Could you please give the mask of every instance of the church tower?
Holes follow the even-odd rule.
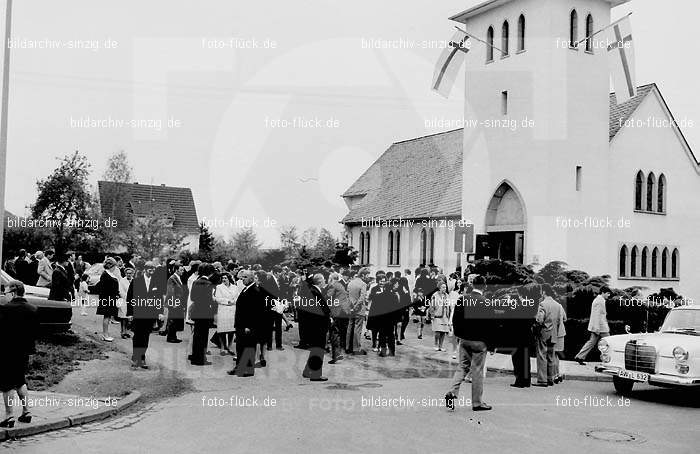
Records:
[[[607,191],[615,190],[615,176],[609,174],[609,97],[610,87],[607,54],[602,33],[587,42],[585,37],[611,23],[611,8],[630,0],[489,0],[450,18],[470,34],[492,43],[494,48],[470,37],[466,61],[466,83],[462,217],[474,223],[477,236],[477,256],[544,264],[553,260],[563,260],[592,272],[601,271],[594,244],[604,247],[611,232],[594,226],[609,215]]]

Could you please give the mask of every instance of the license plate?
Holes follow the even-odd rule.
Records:
[[[618,373],[618,377],[634,380],[634,381],[647,382],[649,378],[649,374],[647,373],[635,371],[620,370]]]

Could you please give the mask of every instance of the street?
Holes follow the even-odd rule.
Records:
[[[552,388],[513,389],[509,376],[488,374],[483,398],[495,409],[474,414],[468,401],[460,400],[454,413],[446,411],[442,399],[449,386],[452,367],[429,361],[399,346],[397,358],[378,358],[371,351],[367,357],[350,357],[338,364],[323,366],[329,382],[312,383],[300,377],[306,353],[285,344],[285,350],[268,352],[268,368],[258,369],[254,378],[238,378],[225,375],[232,362],[212,348],[212,366],[196,368],[185,363],[184,344],[166,344],[161,337],[153,334],[150,360],[190,378],[197,392],[164,400],[98,423],[44,434],[0,445],[1,451],[41,453],[154,453],[221,452],[252,453],[283,452],[364,453],[371,452],[444,453],[467,452],[515,452],[536,453],[565,449],[571,453],[605,450],[616,452],[693,452],[699,441],[697,432],[700,398],[688,391],[638,386],[628,400],[615,395],[611,383],[567,380]],[[85,327],[96,326],[96,317],[73,318]],[[470,398],[470,384],[463,384],[461,398]],[[133,372],[137,374],[165,373],[152,370]]]

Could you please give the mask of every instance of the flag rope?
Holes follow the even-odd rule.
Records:
[[[457,26],[455,26],[456,29],[470,37],[489,46],[493,47],[492,48],[497,50],[502,53],[506,53],[504,51],[494,45],[487,42],[463,30]]]

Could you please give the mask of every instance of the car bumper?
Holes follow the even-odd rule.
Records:
[[[700,377],[685,377],[663,374],[649,374],[649,378],[648,383],[652,385],[658,384],[659,385],[688,386],[700,386]],[[618,376],[619,371],[623,369],[619,368],[621,367],[600,365],[595,367],[596,372],[613,376]]]

